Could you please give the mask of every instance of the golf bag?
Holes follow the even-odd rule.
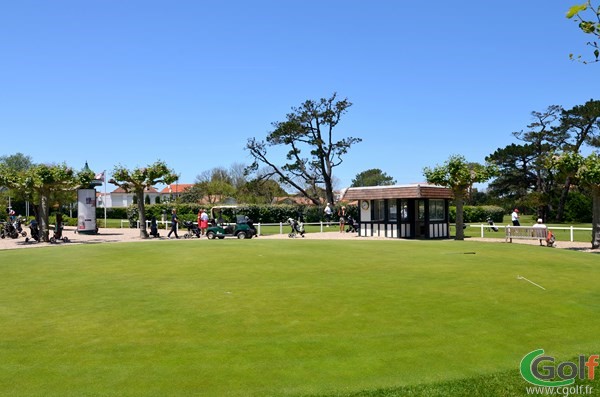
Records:
[[[556,240],[554,235],[549,229],[546,236],[546,241],[547,247],[555,247]]]
[[[155,217],[152,217],[150,225],[150,235],[156,238],[160,237],[158,230],[157,222]]]
[[[18,217],[13,223],[9,221],[5,223],[0,234],[0,238],[7,238],[7,237],[15,239],[21,236],[25,237],[27,234],[22,228],[21,221]]]
[[[31,239],[37,242],[41,241],[40,240],[40,236],[38,224],[36,220],[32,219],[29,224],[30,232]],[[30,238],[26,238],[25,241],[29,243]]]
[[[347,227],[346,231],[347,233],[350,232],[354,233],[358,232],[358,222],[356,222],[352,216],[348,215],[347,218]]]
[[[495,232],[498,232],[498,227],[496,226],[491,218],[487,218],[488,227],[487,229],[488,231],[491,230]]]
[[[195,237],[200,238],[201,236],[201,232],[197,225],[193,223],[195,222],[189,221],[184,221],[183,224],[188,230],[188,232],[184,234],[184,238],[191,238]]]
[[[288,224],[289,222],[291,228],[291,232],[288,235],[289,238],[295,238],[299,236],[303,238],[305,233],[304,224],[300,221],[296,220],[292,218],[288,218]]]
[[[57,216],[57,221],[55,226],[54,233],[53,237],[50,238],[50,243],[54,244],[58,242],[59,241],[65,242],[66,243],[70,241],[65,235],[63,238],[63,227],[64,229],[62,222],[58,220]]]

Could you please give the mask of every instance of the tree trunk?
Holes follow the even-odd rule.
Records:
[[[592,229],[592,249],[600,249],[600,185],[593,185],[592,188],[593,210]]]
[[[38,208],[39,208],[38,212],[39,216],[39,224],[40,240],[44,242],[50,242],[49,233],[49,212],[48,197],[45,192],[40,192],[40,196]]]
[[[146,228],[145,208],[144,201],[144,190],[136,192],[137,199],[138,213],[139,218],[140,238],[144,239],[148,239],[149,235]]]
[[[455,240],[464,240],[464,231],[463,227],[464,221],[463,213],[464,199],[464,192],[454,192],[456,207],[456,233]]]

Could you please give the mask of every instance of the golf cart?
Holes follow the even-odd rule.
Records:
[[[237,237],[238,239],[253,238],[256,234],[256,230],[252,222],[248,217],[237,213],[237,206],[233,205],[226,205],[224,206],[216,206],[211,208],[210,219],[210,223],[206,233],[207,239],[213,239],[217,238],[222,239],[226,237]]]

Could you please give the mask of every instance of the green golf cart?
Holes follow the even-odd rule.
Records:
[[[246,216],[237,213],[237,206],[233,205],[226,205],[224,206],[216,206],[211,208],[210,219],[210,223],[206,233],[207,239],[213,239],[217,238],[222,239],[226,237],[236,237],[239,239],[250,239],[256,235],[256,230],[251,220]]]

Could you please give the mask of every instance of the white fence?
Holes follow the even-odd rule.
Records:
[[[574,242],[574,231],[578,230],[583,231],[592,231],[592,228],[581,228],[572,226],[566,227],[562,227],[548,226],[547,228],[550,230],[566,230],[570,232],[570,242]],[[486,224],[481,224],[477,225],[470,225],[470,227],[480,228],[480,236],[484,239],[484,230],[491,230],[492,225]],[[502,225],[493,225],[499,229],[504,229],[508,226],[513,226],[511,225],[506,226]]]

